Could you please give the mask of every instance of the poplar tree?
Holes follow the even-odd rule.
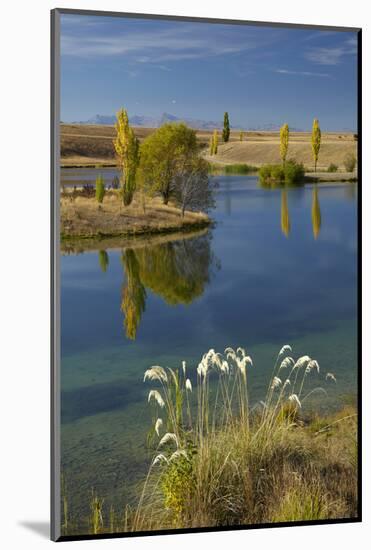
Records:
[[[314,119],[313,123],[312,132],[311,142],[312,146],[312,150],[314,161],[314,171],[316,172],[317,165],[319,152],[321,144],[321,132],[318,119]]]
[[[216,155],[218,150],[218,134],[217,130],[214,130],[213,137],[213,154]]]
[[[214,153],[214,138],[212,134],[210,137],[209,149],[210,151],[210,155],[211,157]]]
[[[113,141],[121,174],[121,192],[124,205],[129,205],[132,201],[136,186],[136,174],[139,162],[139,142],[135,135],[133,130],[130,126],[127,111],[122,109],[117,113],[116,132],[116,139]]]
[[[280,128],[280,155],[282,160],[283,166],[285,166],[288,149],[289,143],[289,127],[287,123]]]
[[[224,123],[222,135],[223,142],[225,142],[225,143],[229,141],[230,133],[230,128],[228,112],[225,112],[224,115]]]

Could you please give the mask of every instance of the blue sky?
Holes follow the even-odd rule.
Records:
[[[165,112],[181,117],[220,121],[225,110],[229,112],[231,125],[247,127],[287,123],[292,127],[310,129],[314,117],[318,117],[323,130],[357,129],[357,38],[355,32],[348,32],[175,21],[115,18],[100,16],[76,15],[61,15],[61,119],[66,122],[86,120],[96,114],[112,115],[123,105],[131,115],[158,116]]]

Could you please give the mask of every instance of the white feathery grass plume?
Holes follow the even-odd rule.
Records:
[[[335,382],[336,383],[337,381],[335,375],[332,373],[328,372],[326,375],[326,380],[331,380]]]
[[[228,374],[229,372],[229,366],[228,362],[224,360],[221,365],[221,371],[224,373]]]
[[[233,348],[229,347],[227,347],[224,351],[224,353],[227,359],[232,359],[234,362],[236,359],[236,353]]]
[[[237,359],[237,365],[241,373],[244,378],[245,380],[246,378],[246,366],[244,362]]]
[[[176,459],[182,456],[186,458],[187,458],[187,454],[185,450],[176,450],[170,457],[169,462],[171,462]]]
[[[271,386],[271,388],[272,390],[276,388],[281,386],[282,385],[282,381],[279,377],[275,376],[274,377]]]
[[[306,369],[307,374],[309,372],[313,369],[316,369],[318,374],[320,370],[320,368],[318,362],[315,360],[310,360],[306,368]]]
[[[283,389],[284,389],[289,386],[291,385],[291,383],[290,379],[286,379],[283,385]]]
[[[246,353],[244,348],[240,347],[238,347],[236,351],[237,355],[239,353],[243,356],[241,357],[245,357]]]
[[[298,394],[291,394],[288,399],[289,399],[290,402],[295,403],[300,409],[301,407],[301,403],[297,395]]]
[[[220,353],[215,353],[213,357],[212,358],[212,364],[218,368],[220,369],[222,364],[221,355]]]
[[[150,402],[152,398],[156,401],[158,405],[162,408],[165,406],[165,403],[159,391],[155,390],[151,390],[148,395],[148,402]]]
[[[202,378],[202,376],[206,377],[207,371],[208,369],[207,364],[205,364],[202,360],[197,367],[197,372],[200,377]]]
[[[167,375],[164,369],[160,366],[152,366],[151,368],[146,370],[144,376],[144,381],[148,380],[147,379],[151,381],[156,380],[167,382]]]
[[[159,447],[160,447],[171,441],[175,443],[178,449],[179,446],[178,443],[178,439],[176,435],[176,434],[168,432],[162,438],[159,443]]]
[[[186,389],[191,392],[192,392],[192,385],[191,380],[187,378],[185,385]]]
[[[160,452],[154,459],[152,463],[153,466],[162,462],[168,463],[168,459],[162,454]]]
[[[209,367],[209,364],[213,364],[214,359],[215,355],[215,350],[212,348],[211,348],[204,357],[205,357],[206,361]]]
[[[280,356],[287,352],[292,352],[292,349],[290,345],[284,345],[281,349],[279,353],[279,357]]]
[[[247,355],[246,355],[239,361],[242,363],[247,367],[248,366],[253,366],[253,363],[251,357]]]
[[[182,363],[183,374],[185,377],[186,373],[186,361],[183,360]]]
[[[162,427],[163,423],[162,419],[160,418],[158,418],[155,424],[155,431],[158,437],[160,434],[160,428]]]
[[[293,368],[295,369],[300,368],[308,363],[312,359],[307,355],[300,357],[296,362]]]
[[[292,367],[295,363],[294,359],[291,357],[286,357],[281,363],[279,370],[284,369],[290,367]]]

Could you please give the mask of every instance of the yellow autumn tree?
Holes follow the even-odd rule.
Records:
[[[129,205],[132,201],[136,186],[136,174],[139,162],[139,142],[134,133],[133,129],[130,126],[126,109],[120,109],[116,116],[118,117],[115,125],[116,131],[116,137],[113,142],[121,175],[121,192],[123,201],[125,205]]]
[[[284,167],[285,165],[289,143],[289,127],[287,123],[280,128],[280,154],[282,161]]]
[[[317,187],[314,187],[312,197],[312,212],[311,212],[313,232],[314,238],[317,239],[320,232],[321,224],[321,213]]]
[[[317,165],[319,152],[320,151],[321,141],[321,132],[318,119],[314,119],[312,129],[311,143],[312,147],[312,152],[314,160],[314,171],[316,172]]]
[[[213,137],[213,154],[216,155],[218,150],[218,134],[217,130],[214,130]]]
[[[287,238],[290,232],[290,222],[288,206],[287,193],[288,192],[284,189],[281,193],[281,230]]]
[[[214,142],[213,135],[210,136],[209,148],[210,152],[210,156],[212,156],[214,153]]]

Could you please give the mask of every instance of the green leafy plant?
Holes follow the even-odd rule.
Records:
[[[103,177],[100,174],[96,179],[96,186],[95,190],[96,194],[96,199],[98,203],[98,204],[102,204],[104,199],[105,193],[105,186]]]

